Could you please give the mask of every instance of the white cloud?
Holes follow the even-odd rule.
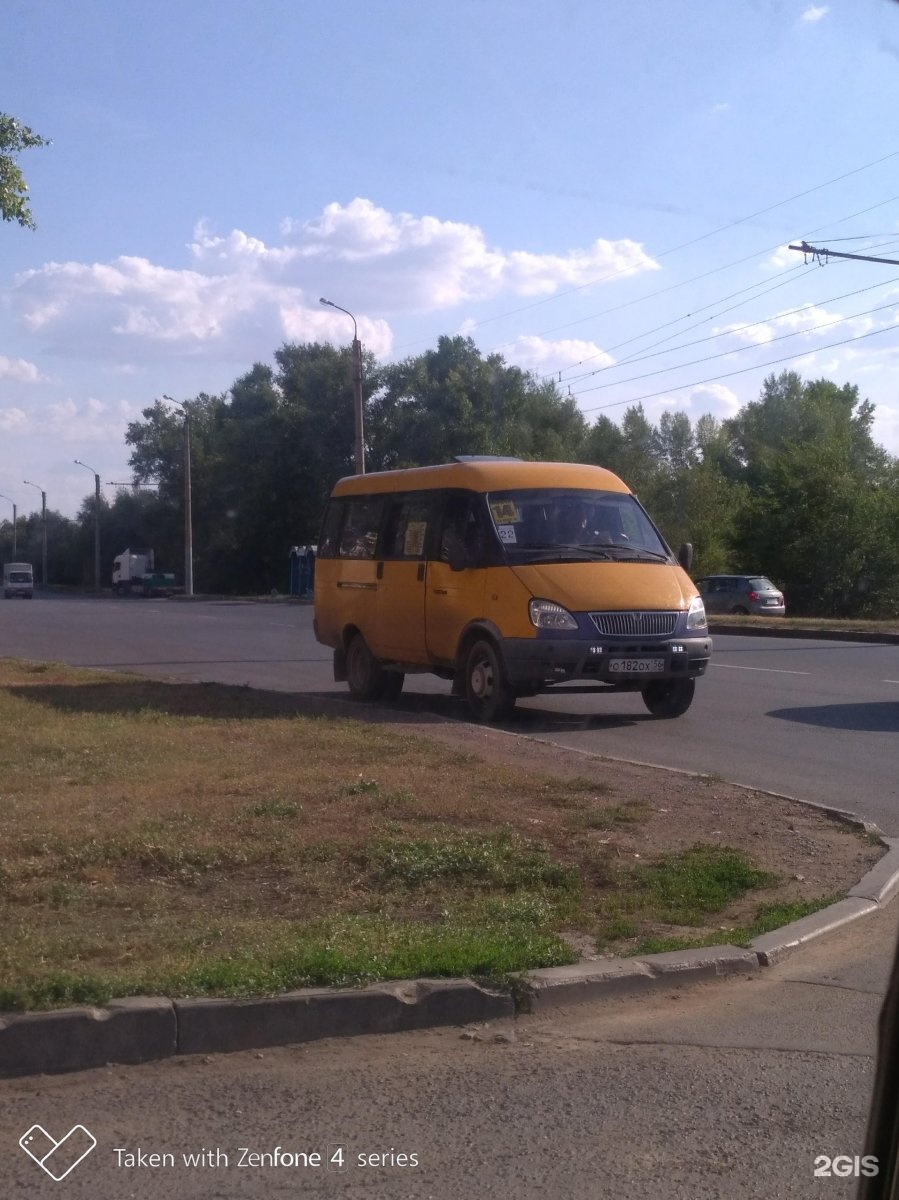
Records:
[[[811,5],[803,11],[799,20],[803,23],[816,23],[824,18],[830,11],[828,6],[821,6]]]
[[[635,241],[597,239],[589,247],[552,254],[491,248],[480,228],[462,223],[389,212],[360,197],[346,205],[330,204],[313,220],[282,223],[283,245],[271,246],[240,230],[218,237],[202,221],[193,232],[190,269],[172,269],[136,256],[123,256],[109,263],[50,263],[17,276],[13,289],[22,324],[51,354],[110,361],[129,371],[160,358],[198,358],[240,362],[267,354],[282,340],[324,340],[342,344],[351,338],[347,316],[319,305],[322,294],[341,302],[357,316],[360,337],[370,351],[383,357],[392,349],[392,333],[386,319],[366,316],[367,309],[387,314],[438,310],[496,297],[544,295],[658,267]]]
[[[18,382],[35,383],[42,381],[43,377],[36,365],[21,358],[10,358],[0,355],[0,379],[10,379]]]
[[[501,350],[505,359],[527,370],[542,373],[564,371],[583,364],[586,370],[596,370],[614,363],[615,359],[592,341],[573,339],[549,340],[536,336],[521,336]]]
[[[837,339],[859,336],[873,328],[875,322],[869,317],[862,316],[846,318],[811,303],[807,303],[799,308],[782,313],[767,321],[754,323],[750,325],[733,324],[714,330],[719,334],[727,334],[743,344],[761,346],[793,333],[811,336],[816,334],[832,336]]]
[[[721,420],[735,415],[741,407],[741,401],[735,392],[724,384],[716,383],[709,383],[695,386],[690,390],[684,406],[694,410],[700,415],[709,411]]]
[[[25,411],[17,407],[12,407],[8,408],[0,408],[0,431],[7,433],[19,433],[24,431],[28,425],[28,417]]]
[[[663,411],[686,412],[694,421],[701,415],[709,413],[721,420],[734,416],[743,402],[732,389],[721,383],[706,383],[664,394],[644,402],[644,409],[650,421],[657,422]]]
[[[762,264],[762,269],[782,270],[790,267],[794,267],[801,264],[801,260],[799,256],[799,252],[789,249],[789,244],[785,244],[780,247],[766,260]]]

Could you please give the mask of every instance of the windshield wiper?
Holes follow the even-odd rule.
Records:
[[[670,557],[666,554],[661,552],[657,552],[648,548],[627,545],[623,545],[619,543],[601,543],[602,546],[609,549],[625,553],[636,558],[645,558],[652,561],[657,561],[668,562]]]
[[[525,553],[535,552],[541,556],[553,553],[561,558],[570,557],[572,553],[582,556],[588,559],[598,558],[609,561],[612,557],[603,546],[579,544],[544,543],[515,544],[507,544],[505,548]]]

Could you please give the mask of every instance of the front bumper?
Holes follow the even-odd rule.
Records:
[[[651,680],[696,678],[704,674],[711,656],[712,640],[707,636],[680,638],[674,637],[658,641],[639,639],[624,641],[599,638],[588,640],[565,638],[503,639],[502,648],[507,677],[511,686],[519,690],[541,691],[554,684],[577,681],[606,684],[624,689],[638,689]]]

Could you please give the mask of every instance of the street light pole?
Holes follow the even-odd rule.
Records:
[[[5,499],[13,505],[13,534],[12,561],[15,561],[17,556],[17,504],[10,498],[0,494],[0,498]]]
[[[164,393],[163,398],[181,408],[184,413],[184,503],[185,525],[185,596],[193,596],[192,504],[191,463],[191,437],[190,412],[185,402],[178,402]]]
[[[34,486],[41,492],[42,500],[42,586],[46,589],[48,580],[47,571],[47,531],[46,508],[46,491],[30,481],[25,480],[24,483],[29,486]]]
[[[94,559],[95,591],[101,592],[101,563],[100,540],[100,509],[101,495],[100,490],[101,486],[100,475],[86,464],[79,460],[74,460],[76,465],[80,465],[94,474],[95,480],[95,516]]]
[[[357,334],[357,323],[353,314],[328,299],[320,298],[320,303],[331,307],[349,316],[353,320],[354,332],[352,350],[353,371],[352,376],[355,426],[354,453],[355,473],[360,475],[365,473],[364,451],[363,404],[362,347]]]

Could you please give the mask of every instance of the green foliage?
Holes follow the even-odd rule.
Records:
[[[733,544],[744,570],[768,573],[784,588],[791,610],[805,614],[857,615],[876,607],[883,611],[896,603],[896,572],[899,565],[899,492],[896,465],[872,439],[873,406],[859,401],[858,388],[822,380],[804,382],[793,372],[766,379],[760,400],[747,406],[730,424],[740,462],[740,475],[749,492],[735,520]]]
[[[378,365],[369,354],[364,358],[365,438],[369,471],[449,461],[456,454],[509,454],[532,460],[589,462],[610,468],[633,488],[674,550],[685,540],[694,544],[694,576],[728,571],[767,573],[785,591],[793,615],[890,616],[899,613],[899,464],[872,440],[873,405],[859,397],[858,388],[786,373],[766,379],[759,398],[727,421],[666,411],[654,425],[639,404],[626,409],[619,425],[601,414],[589,428],[574,399],[492,354],[484,357],[469,337],[442,337],[435,348],[393,364]],[[271,365],[256,363],[222,395],[199,394],[184,404],[190,414],[195,580],[198,591],[263,593],[286,589],[290,548],[317,540],[323,506],[336,479],[354,471],[351,350],[313,343],[282,345]],[[160,566],[180,576],[183,561],[184,412],[157,400],[126,433],[138,492],[120,491],[103,509],[103,574],[108,580],[112,556],[128,546],[152,545]],[[93,567],[93,495],[89,495],[75,524],[48,513],[50,581],[90,584]],[[40,518],[34,514],[19,522],[19,543],[25,559],[40,563]],[[0,546],[11,541],[11,522],[0,523]]]
[[[383,368],[380,377],[381,386],[369,409],[371,461],[376,470],[446,462],[459,454],[501,454],[563,462],[578,457],[587,425],[573,400],[563,400],[552,383],[539,383],[517,367],[508,366],[498,353],[483,358],[470,337],[440,337],[437,349]]]
[[[14,221],[24,227],[34,229],[35,223],[27,200],[28,188],[23,175],[17,164],[16,157],[22,150],[48,145],[48,141],[7,114],[0,113],[0,216],[6,221]]]

